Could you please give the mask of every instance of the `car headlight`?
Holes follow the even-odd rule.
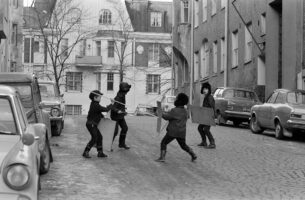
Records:
[[[26,166],[21,164],[16,164],[9,167],[8,167],[3,176],[6,183],[9,187],[15,190],[21,190],[25,188],[28,183],[30,179],[30,174]]]
[[[60,113],[60,112],[58,108],[51,108],[51,116],[55,117],[59,117]]]

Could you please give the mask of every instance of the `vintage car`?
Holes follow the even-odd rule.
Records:
[[[174,104],[176,97],[174,96],[164,95],[161,100],[161,109],[166,112],[170,111],[171,109],[175,107]]]
[[[41,106],[41,96],[38,83],[37,77],[31,74],[23,73],[17,73],[15,72],[11,73],[7,72],[7,73],[2,72],[0,75],[0,84],[8,85],[13,87],[19,92],[22,104],[25,109],[27,118],[29,123],[44,123],[47,128],[48,139],[50,139],[52,135],[51,130],[51,125],[49,115],[49,113],[43,110]]]
[[[213,95],[215,100],[215,109],[217,121],[218,125],[225,124],[229,120],[233,122],[234,126],[238,126],[243,122],[249,122],[250,112],[252,106],[257,104],[261,104],[255,92],[251,90],[242,88],[224,87],[220,87],[215,90]]]
[[[41,105],[43,109],[49,113],[51,122],[51,126],[52,136],[57,136],[61,135],[62,129],[64,128],[65,108],[63,97],[63,95],[60,95],[55,83],[56,82],[48,81],[39,81],[39,87],[42,99]]]
[[[0,199],[4,199],[8,200],[13,199],[29,199],[34,200],[38,199],[38,191],[40,187],[40,175],[48,172],[52,158],[52,156],[47,135],[46,132],[47,130],[45,125],[41,123],[29,124],[18,93],[14,88],[8,86],[0,85],[0,153],[0,173],[2,178],[0,180]]]
[[[275,130],[275,137],[278,139],[282,139],[286,136],[288,137],[292,137],[294,133],[305,132],[305,90],[298,90],[276,89],[263,105],[256,105],[252,107],[251,111],[250,128],[253,133],[262,133],[266,129],[270,129]]]

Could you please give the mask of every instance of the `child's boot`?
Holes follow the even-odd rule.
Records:
[[[165,162],[165,158],[166,152],[165,150],[161,150],[160,155],[160,157],[156,160],[154,161],[161,162]]]
[[[91,158],[90,154],[89,156],[89,151],[85,149],[85,150],[82,155],[83,157],[87,158]]]
[[[197,158],[196,154],[194,153],[192,149],[191,150],[190,148],[188,153],[191,155],[192,159],[191,161],[194,162]]]
[[[107,155],[102,152],[104,151],[99,151],[97,157],[104,158],[109,157]]]

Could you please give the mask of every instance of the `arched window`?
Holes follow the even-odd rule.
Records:
[[[109,10],[104,9],[100,11],[99,24],[111,24],[111,11]]]

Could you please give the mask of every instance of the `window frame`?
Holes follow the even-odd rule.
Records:
[[[110,10],[106,9],[102,9],[101,11],[100,9],[99,20],[99,24],[102,25],[108,25],[112,24],[112,12]]]
[[[150,13],[150,26],[152,27],[159,28],[157,27],[162,27],[163,23],[162,25],[162,19],[163,17],[162,12],[158,12],[154,11]]]
[[[111,73],[107,73],[107,91],[114,91],[114,73],[110,72]]]
[[[147,74],[147,79],[146,83],[147,81],[146,89],[147,87],[146,93],[149,94],[160,94],[161,92],[161,75],[159,74]],[[150,84],[151,86],[150,88],[149,86]],[[151,92],[149,89],[151,88]],[[157,90],[159,91],[154,91]],[[157,88],[156,86],[157,84]]]

